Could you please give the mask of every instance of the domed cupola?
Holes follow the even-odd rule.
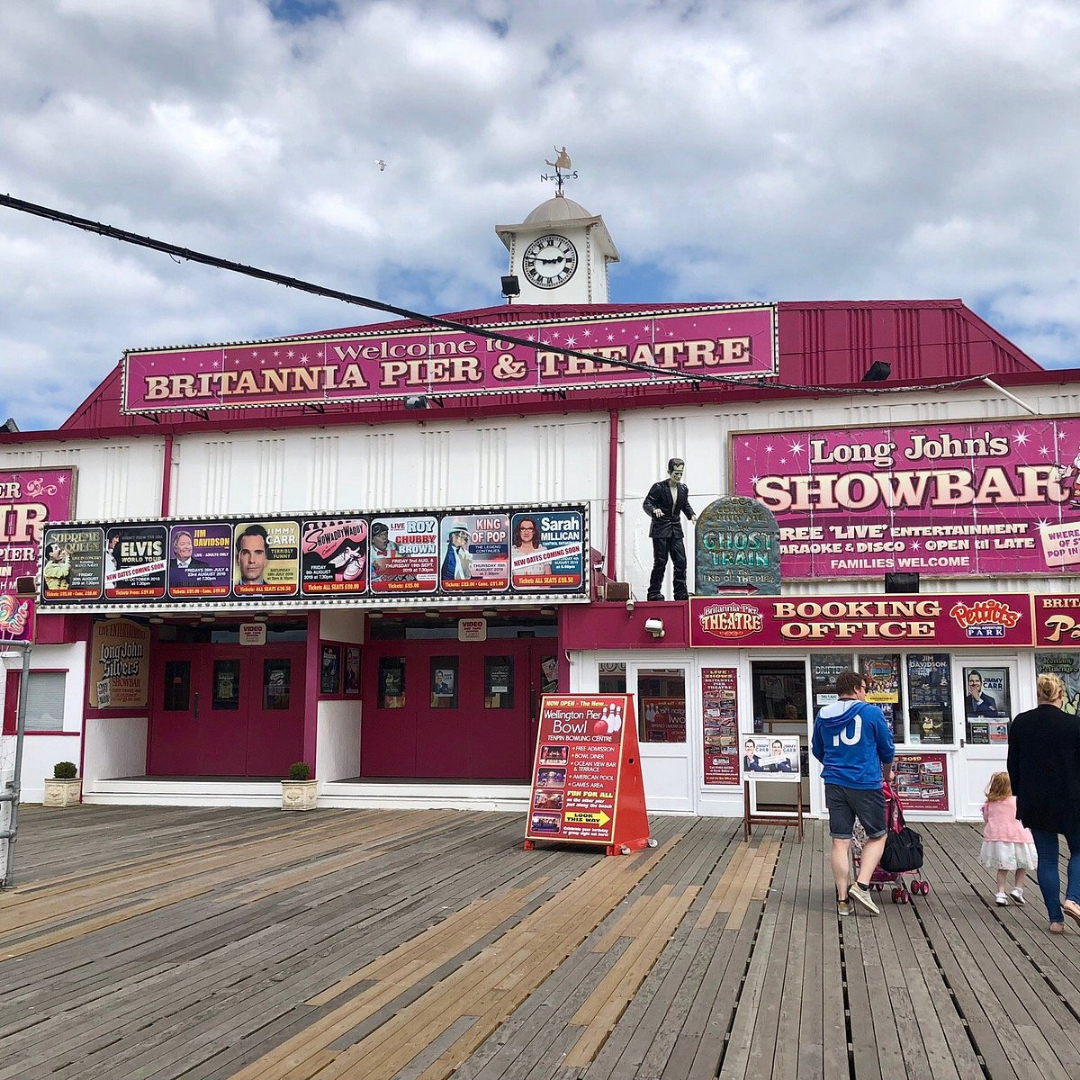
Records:
[[[557,194],[539,205],[521,223],[496,227],[497,234],[509,251],[509,274],[516,276],[520,287],[520,302],[530,304],[602,304],[608,302],[608,264],[619,261],[619,256],[601,216],[593,216],[579,204],[564,196],[561,189],[571,163],[564,148],[550,164],[556,170],[555,175],[544,179],[557,179]]]

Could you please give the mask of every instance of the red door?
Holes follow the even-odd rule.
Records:
[[[463,644],[453,640],[372,642],[366,650],[367,672],[364,685],[375,689],[365,700],[361,747],[361,772],[364,777],[402,777],[428,779],[525,781],[530,775],[544,671],[554,670],[556,653],[554,640],[510,638]]]
[[[258,649],[230,646],[160,645],[157,651],[153,683],[155,694],[150,729],[148,768],[149,775],[246,776],[282,776],[303,754],[303,645]]]

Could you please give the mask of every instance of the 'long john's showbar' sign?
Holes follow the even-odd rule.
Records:
[[[524,345],[465,331],[360,331],[353,334],[156,350],[129,350],[124,357],[123,411],[130,413],[371,401],[429,392],[443,396],[596,389],[628,385],[662,385],[696,374],[754,378],[776,375],[776,305],[747,305],[643,312],[483,327],[534,344]],[[568,355],[566,349],[587,353],[589,358]]]

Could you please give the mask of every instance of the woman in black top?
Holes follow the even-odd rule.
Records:
[[[1066,688],[1060,676],[1042,673],[1037,680],[1038,707],[1015,716],[1009,733],[1008,772],[1017,803],[1017,816],[1032,832],[1038,853],[1038,881],[1049,915],[1051,932],[1063,932],[1065,914],[1080,925],[1080,717],[1062,711]],[[1064,906],[1060,899],[1060,879],[1058,865],[1058,835],[1064,835],[1070,852]]]

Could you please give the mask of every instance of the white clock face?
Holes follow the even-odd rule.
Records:
[[[524,274],[531,283],[540,289],[550,289],[562,285],[572,277],[577,267],[578,257],[574,244],[566,237],[556,234],[550,234],[538,238],[529,244],[524,253],[522,263]]]

